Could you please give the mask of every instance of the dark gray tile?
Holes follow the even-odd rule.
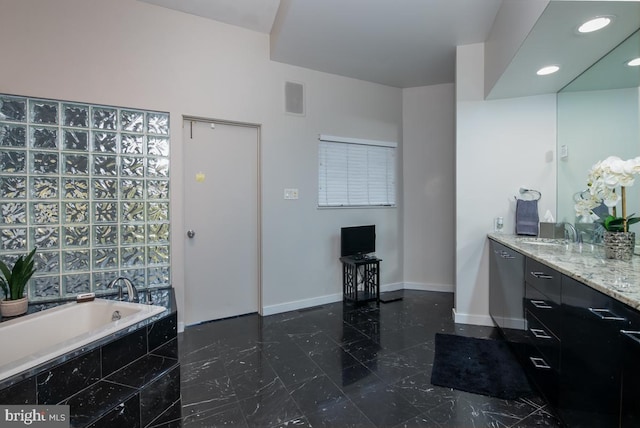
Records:
[[[209,359],[206,359],[193,362],[185,362],[181,356],[181,379],[182,385],[187,386],[191,383],[200,383],[208,379],[213,379],[228,375],[224,366],[224,361],[219,356],[214,356]],[[201,358],[204,355],[200,355]]]
[[[0,403],[5,404],[36,404],[36,377],[34,376],[16,383],[4,389],[0,390]]]
[[[94,423],[89,426],[89,428],[111,428],[117,426],[135,428],[140,427],[140,409],[139,396],[136,395],[125,402],[120,404],[117,406],[107,414]]]
[[[344,368],[326,369],[325,372],[330,379],[346,394],[355,393],[365,390],[374,390],[384,387],[386,384],[364,365],[358,363],[357,365],[351,366]]]
[[[92,423],[108,413],[118,405],[126,401],[138,392],[134,389],[126,386],[105,381],[100,381],[60,404],[65,404],[70,406],[71,411],[70,420],[71,426],[86,426]]]
[[[409,420],[399,424],[393,428],[441,428],[441,426],[437,423],[425,415],[420,415]]]
[[[309,333],[294,334],[290,335],[292,341],[296,343],[298,347],[306,353],[309,354],[313,352],[320,352],[329,348],[335,348],[337,344],[335,340],[328,336],[325,332],[319,330]]]
[[[344,401],[335,402],[318,412],[307,415],[307,419],[314,428],[374,428],[375,426],[352,402],[343,400]]]
[[[224,366],[227,373],[231,375],[245,372],[261,368],[261,367],[268,366],[268,358],[260,345],[254,343],[236,348],[232,348],[224,357]]]
[[[290,359],[282,359],[275,361],[271,361],[271,365],[282,382],[285,386],[289,386],[313,377],[321,375],[324,373],[310,358],[306,356]]]
[[[249,427],[253,427],[260,428],[281,425],[293,420],[299,419],[304,416],[293,399],[286,390],[284,388],[259,395],[240,401],[240,405],[247,423]]]
[[[177,365],[178,361],[172,358],[168,358],[152,355],[147,355],[133,363],[115,372],[106,378],[107,380],[123,384],[129,386],[139,388],[143,387],[157,378],[162,376]]]
[[[257,369],[251,370],[230,376],[231,384],[235,393],[239,400],[267,393],[272,393],[279,390],[284,390],[284,386],[273,369],[268,364]]]
[[[74,358],[47,371],[43,372],[37,376],[37,391],[39,404],[56,404],[101,379],[100,350],[97,349],[86,354]]]
[[[514,401],[504,400],[461,392],[457,392],[457,396],[426,412],[427,416],[444,427],[476,426],[497,427],[510,427],[522,420],[538,409],[529,400],[518,400]]]
[[[542,427],[559,428],[563,426],[559,420],[554,414],[550,412],[545,408],[540,408],[522,420],[516,423],[512,428],[533,428]]]
[[[238,401],[230,380],[228,376],[212,379],[202,378],[199,383],[192,382],[187,385],[183,384],[181,389],[183,412],[190,415],[215,409]]]
[[[312,428],[312,425],[311,425],[306,417],[299,417],[301,418],[296,418],[273,426],[273,427],[270,428],[286,428],[293,427],[308,428]]]
[[[166,343],[177,337],[177,313],[173,313],[147,326],[148,334],[148,341],[149,351],[152,351],[166,344]]]
[[[115,341],[105,345],[102,349],[102,375],[106,376],[110,374],[141,357],[147,352],[147,340],[146,329],[140,329]]]
[[[442,404],[457,399],[458,391],[448,388],[432,385],[431,380],[430,372],[421,372],[412,376],[403,379],[394,384],[400,393],[414,406],[426,411],[435,408]]]
[[[365,363],[369,361],[378,357],[382,349],[381,345],[377,342],[371,339],[367,338],[354,342],[347,343],[342,345],[343,349],[361,363]]]
[[[254,314],[190,327],[178,337],[182,375],[183,419],[185,427],[237,426],[242,427],[398,427],[458,427],[467,426],[497,428],[511,426],[524,428],[542,426],[557,427],[558,420],[545,407],[546,403],[539,397],[513,401],[502,400],[431,385],[430,378],[434,354],[436,332],[478,337],[495,337],[497,330],[489,327],[455,325],[451,317],[453,294],[404,290],[402,300],[382,305],[370,304],[355,306],[341,302],[262,318]]]
[[[180,368],[176,367],[155,380],[151,383],[143,387],[140,391],[140,417],[142,426],[146,426],[152,421],[171,407],[181,397],[180,386]]]
[[[388,386],[369,391],[365,390],[348,395],[354,403],[377,427],[393,427],[411,418],[418,416],[421,412],[404,398],[396,388]]]
[[[349,353],[336,344],[334,347],[324,349],[310,352],[309,357],[322,369],[326,371],[345,368],[359,364],[359,361]]]
[[[424,367],[416,362],[416,360],[410,355],[396,353],[394,354],[384,355],[365,363],[366,367],[387,383],[393,383],[405,378],[416,374],[423,371]]]
[[[337,402],[346,401],[347,399],[341,390],[326,376],[322,375],[317,377],[312,378],[290,387],[288,390],[302,412],[306,414],[317,412],[329,408]]]
[[[183,411],[183,428],[202,428],[221,427],[248,428],[243,412],[238,403],[233,404],[213,409],[196,412],[185,415]]]
[[[150,425],[150,428],[161,428],[159,427],[167,428],[174,425],[178,422],[182,423],[182,404],[180,399],[175,402],[163,413],[159,415],[154,419]]]

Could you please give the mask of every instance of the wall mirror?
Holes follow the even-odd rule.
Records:
[[[559,92],[557,96],[557,163],[558,167],[557,186],[557,221],[576,223],[579,229],[584,230],[586,239],[594,226],[578,222],[574,209],[574,196],[587,188],[587,175],[590,168],[597,162],[610,156],[617,156],[624,159],[640,156],[640,66],[628,66],[629,60],[640,57],[640,30],[638,30],[594,64]],[[635,213],[640,214],[640,182],[636,181],[635,185],[627,191],[628,214]],[[631,231],[639,232],[638,226],[634,226]]]

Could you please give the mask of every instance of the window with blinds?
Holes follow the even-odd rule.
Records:
[[[318,203],[319,207],[364,206],[395,206],[396,149],[397,143],[321,135],[319,145],[319,172]]]

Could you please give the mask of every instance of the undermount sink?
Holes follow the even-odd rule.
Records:
[[[534,237],[528,238],[519,238],[518,241],[519,243],[532,245],[543,246],[562,246],[567,245],[567,241],[563,239],[540,238]]]

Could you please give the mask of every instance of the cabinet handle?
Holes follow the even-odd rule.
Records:
[[[512,255],[505,251],[501,251],[500,256],[504,259],[515,259],[515,256]]]
[[[545,279],[553,279],[554,277],[543,272],[530,272],[532,276],[536,277],[534,278]]]
[[[550,339],[553,338],[544,331],[545,330],[539,329],[530,328],[530,330],[535,337],[539,339]]]
[[[540,369],[551,369],[551,365],[550,367],[542,358],[534,357],[530,357],[530,359],[535,368]]]
[[[531,304],[535,307],[539,309],[552,309],[552,306],[548,305],[545,301],[539,300],[530,300]]]
[[[600,319],[610,321],[623,321],[623,322],[627,321],[626,318],[617,316],[609,310],[607,309],[589,308],[589,311],[600,318]]]
[[[640,331],[634,331],[620,330],[620,333],[632,340],[633,340],[636,345],[640,345]]]

